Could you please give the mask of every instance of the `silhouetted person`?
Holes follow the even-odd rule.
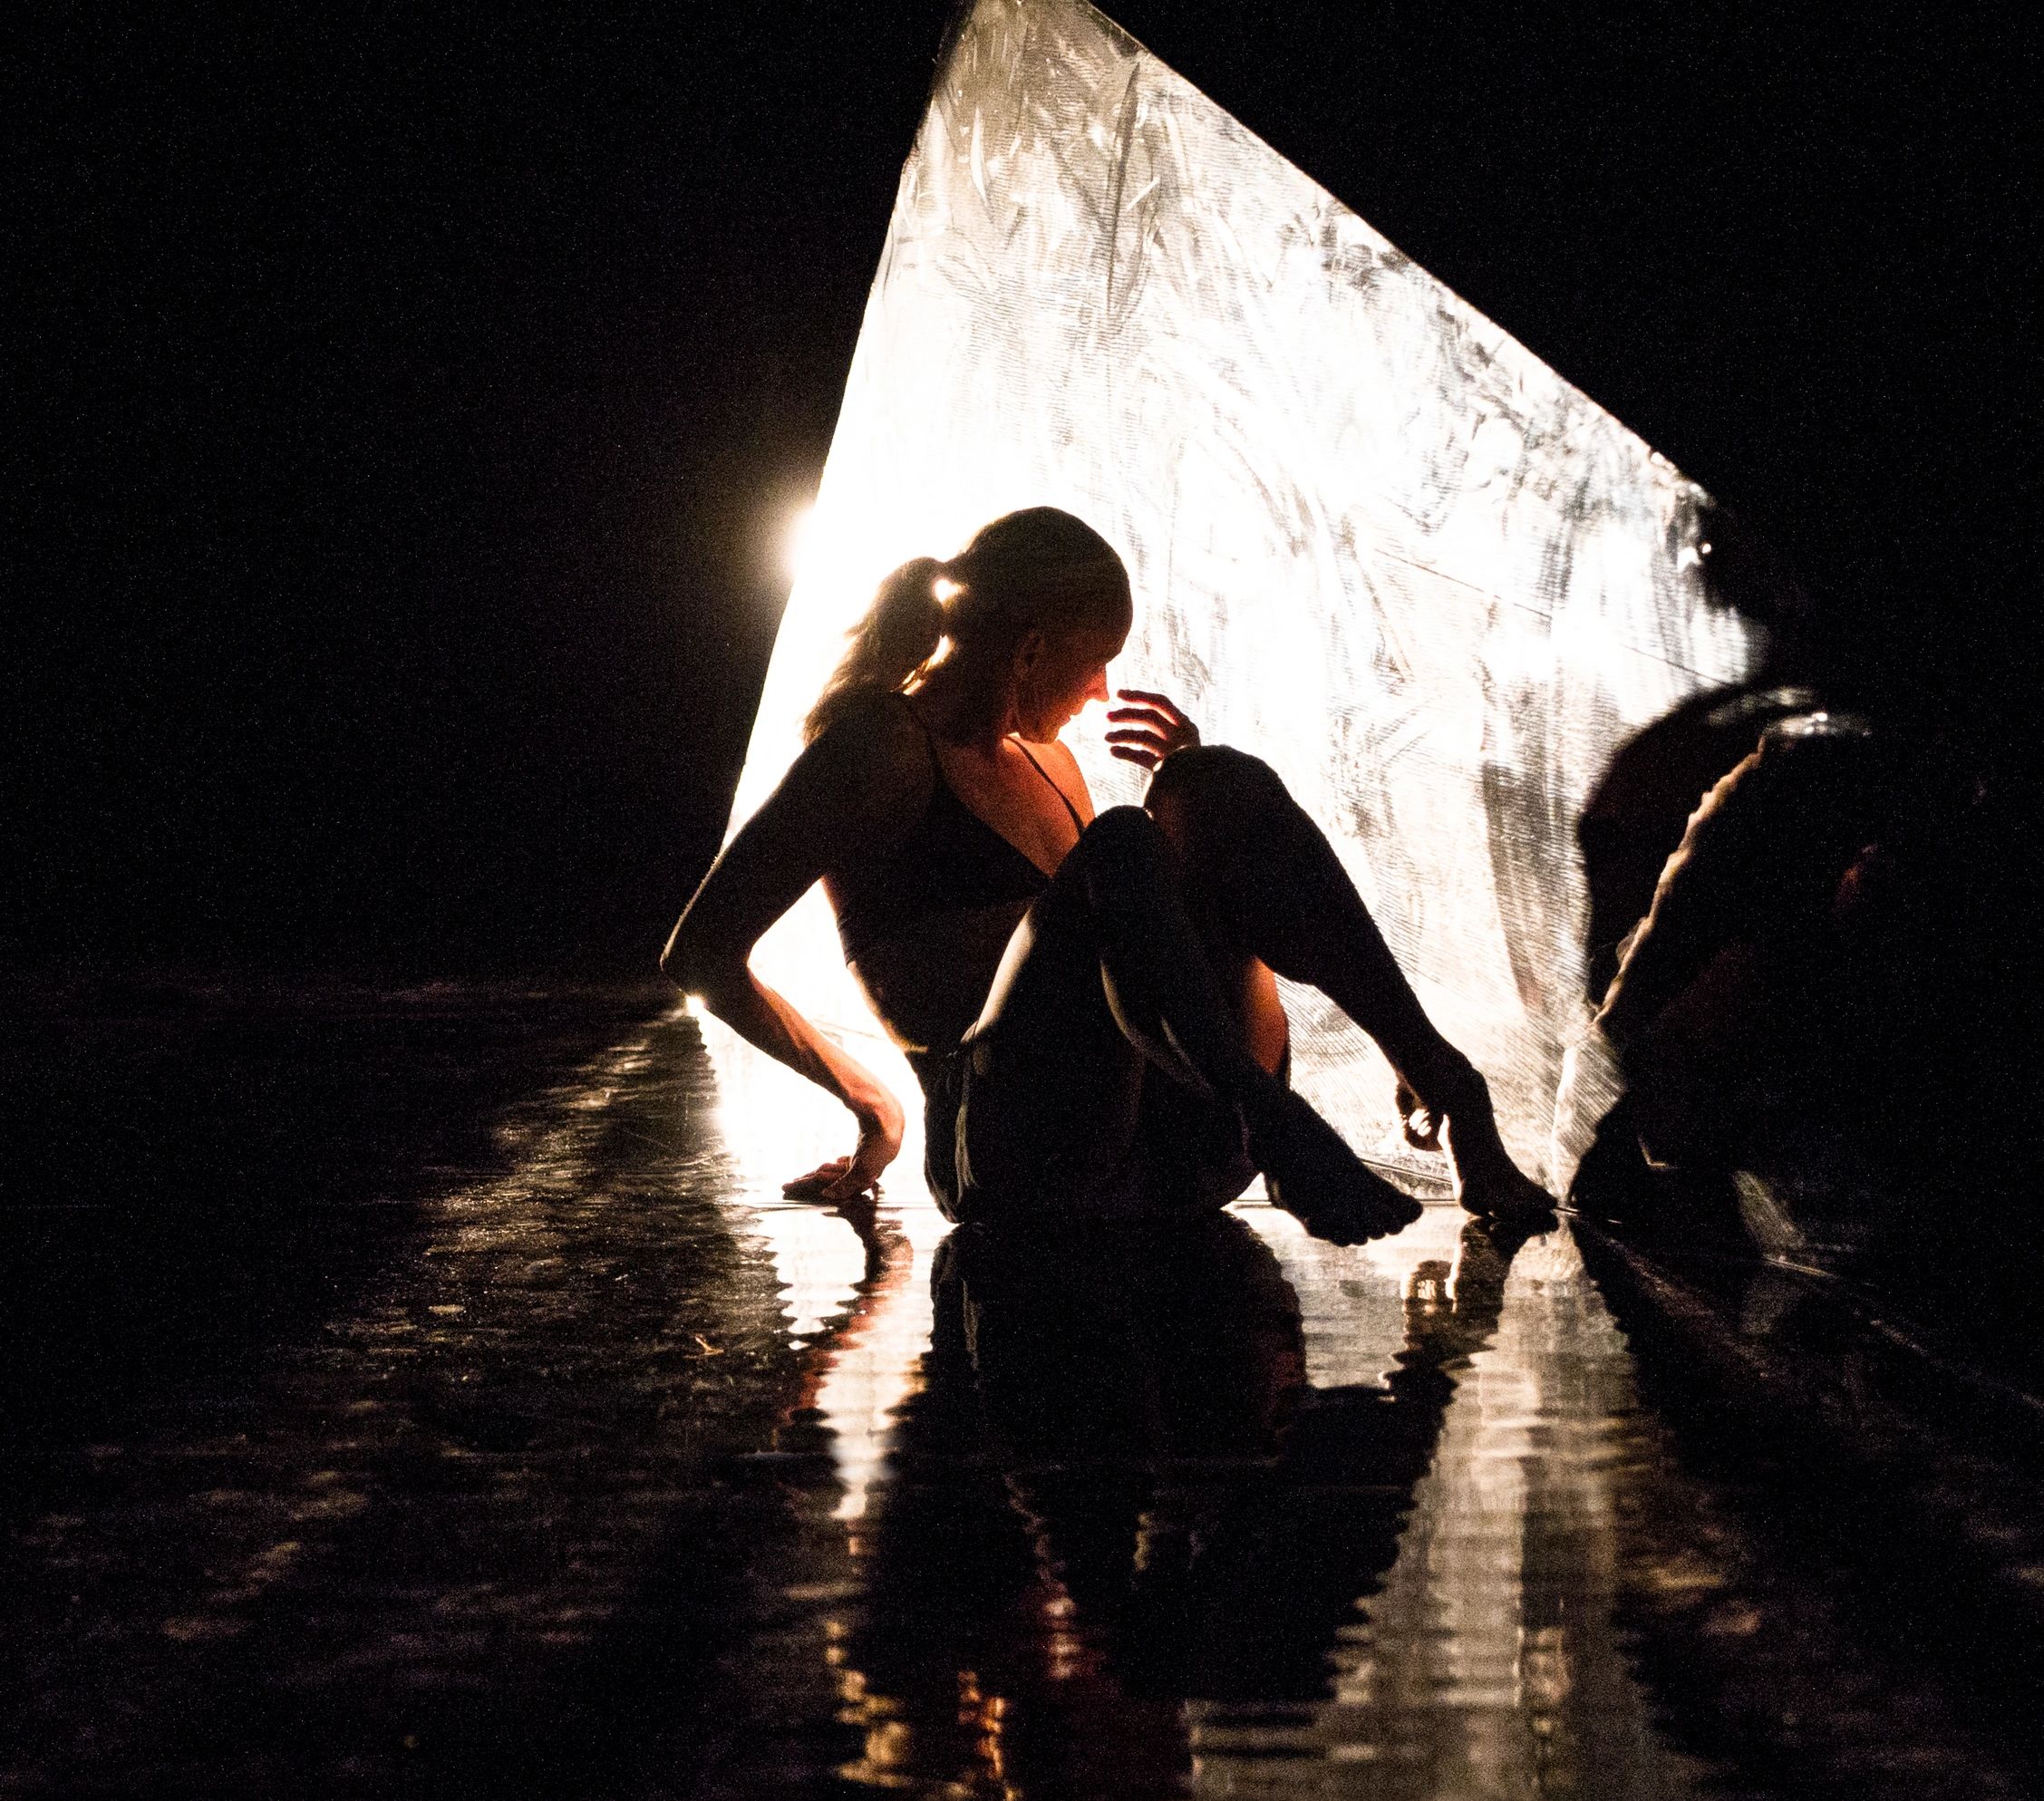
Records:
[[[1276,976],[1316,985],[1368,1031],[1441,1128],[1459,1197],[1473,1213],[1544,1215],[1548,1201],[1503,1149],[1484,1078],[1430,1023],[1328,841],[1264,762],[1211,745],[1167,696],[1127,688],[1110,715],[1113,753],[1155,773],[1146,803],[1095,815],[1077,761],[1058,736],[1087,702],[1109,698],[1106,668],[1128,637],[1133,602],[1120,557],[1071,515],[1041,507],[995,519],[948,563],[920,557],[889,576],[809,720],[807,749],[719,858],[674,930],[662,967],[735,1031],[841,1099],[857,1126],[856,1148],[789,1186],[836,1198],[870,1187],[902,1148],[903,1109],[875,1076],[750,972],[748,955],[766,930],[819,878],[833,906],[848,963],[879,1019],[907,1054],[925,1095],[925,1176],[949,1216],[961,1221],[1149,1218],[1213,1212],[1264,1171],[1282,1202],[1324,1230],[1366,1236],[1409,1223],[1417,1205],[1369,1170],[1284,1080],[1290,1039]]]
[[[1813,711],[1819,705],[1815,689],[1790,684],[1712,690],[1692,697],[1623,742],[1583,809],[1576,826],[1589,906],[1585,949],[1587,998],[1594,1007],[1601,1002],[1617,972],[1620,946],[1647,913],[1666,862],[1680,846],[1688,819],[1714,785],[1757,748],[1760,732],[1773,721]]]
[[[1966,762],[1936,742],[1876,731],[1863,717],[1812,711],[1780,719],[1702,798],[1661,871],[1644,916],[1618,946],[1618,966],[1596,1017],[1624,1068],[1629,1094],[1610,1130],[1634,1136],[1652,1161],[1700,1166],[1733,1160],[1769,1126],[1816,1110],[1847,1122],[1880,1126],[1884,1095],[1927,1131],[1921,1099],[1934,1089],[1937,1061],[1950,1054],[1947,999],[1969,932],[1968,865],[1978,857],[1979,787]]]

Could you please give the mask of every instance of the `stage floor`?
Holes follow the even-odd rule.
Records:
[[[2044,1537],[2033,1506],[2042,1414],[2020,1383],[1909,1330],[1781,1240],[1760,1257],[1568,1221],[1522,1244],[1492,1236],[1442,1204],[1391,1241],[1338,1248],[1257,1202],[1168,1244],[1126,1238],[1003,1254],[954,1238],[910,1179],[863,1212],[785,1203],[778,1185],[836,1145],[774,1083],[717,1071],[696,1023],[654,990],[220,984],[165,982],[24,988],[5,1028],[4,1590],[0,1796],[2015,1796],[2034,1791]]]

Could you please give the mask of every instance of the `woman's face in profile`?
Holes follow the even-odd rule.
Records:
[[[1056,738],[1088,702],[1109,699],[1106,665],[1119,654],[1128,635],[1126,630],[1095,630],[1073,632],[1047,641],[1033,668],[1021,683],[1018,702],[1021,735],[1033,742],[1047,742]]]

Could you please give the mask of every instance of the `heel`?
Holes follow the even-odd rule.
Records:
[[[1337,1244],[1362,1243],[1399,1231],[1422,1215],[1421,1205],[1370,1169],[1304,1099],[1280,1088],[1275,1098],[1258,1108],[1248,1134],[1250,1154],[1264,1176],[1272,1202],[1301,1221],[1313,1235]]]
[[[1440,1123],[1440,1139],[1449,1159],[1458,1201],[1472,1215],[1528,1226],[1553,1215],[1554,1198],[1519,1169],[1504,1145],[1497,1128],[1487,1083],[1478,1070],[1465,1062],[1466,1075],[1458,1075],[1439,1101],[1429,1095],[1428,1103]]]

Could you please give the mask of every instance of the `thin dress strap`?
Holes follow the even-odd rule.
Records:
[[[1085,823],[1065,792],[1046,771],[1029,750],[1025,743],[1018,737],[1015,741],[1025,758],[1058,796],[1070,816],[1076,828],[1083,834]]]

